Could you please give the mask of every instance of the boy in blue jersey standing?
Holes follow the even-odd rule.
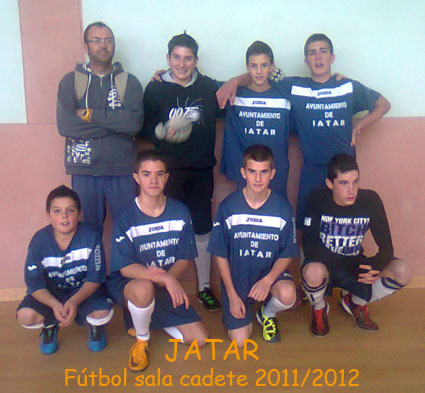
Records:
[[[307,40],[304,47],[305,62],[311,73],[311,78],[291,77],[285,78],[275,85],[283,95],[288,97],[291,103],[291,111],[300,143],[304,161],[300,179],[297,207],[297,229],[302,230],[302,225],[305,207],[308,196],[313,189],[324,186],[327,170],[327,162],[336,154],[347,154],[355,156],[356,137],[360,130],[379,120],[390,108],[390,103],[381,95],[358,82],[347,78],[342,79],[332,75],[331,68],[335,58],[332,41],[325,35],[320,33],[311,35]],[[218,92],[218,99],[220,106],[224,106],[228,97],[233,98],[236,93],[237,85],[249,85],[249,75],[245,74],[226,83]],[[365,110],[370,111],[364,116],[353,123],[353,114]]]
[[[139,153],[137,160],[137,170],[133,176],[140,189],[140,193],[133,202],[114,223],[111,258],[110,277],[107,284],[109,292],[116,303],[122,307],[127,307],[131,315],[136,335],[136,341],[130,350],[128,368],[133,371],[143,371],[148,365],[148,347],[150,336],[150,329],[163,329],[174,338],[188,344],[197,339],[198,346],[203,346],[207,337],[206,331],[199,317],[190,305],[188,297],[177,279],[197,255],[193,230],[189,211],[182,202],[164,196],[165,185],[169,177],[164,156],[157,152],[148,150]]]
[[[288,145],[290,102],[274,87],[270,85],[269,79],[274,67],[274,58],[272,50],[265,42],[256,41],[248,47],[246,54],[246,65],[250,78],[250,84],[246,87],[239,87],[232,107],[229,103],[226,107],[226,119],[222,151],[221,166],[220,170],[229,179],[243,186],[245,182],[241,174],[240,168],[244,151],[250,146],[256,144],[262,144],[267,146],[272,150],[274,157],[274,165],[276,173],[270,184],[270,188],[286,197],[287,182],[289,165],[288,158]]]
[[[79,221],[81,214],[81,204],[78,195],[72,190],[62,185],[49,192],[46,203],[47,216],[50,224],[37,232],[33,237],[29,246],[25,267],[25,280],[27,287],[27,294],[18,307],[17,318],[22,326],[29,329],[42,328],[40,349],[43,354],[52,354],[58,350],[58,328],[70,325],[75,319],[78,324],[90,325],[88,346],[91,351],[101,351],[106,345],[105,326],[113,316],[112,304],[107,298],[101,284],[105,279],[106,273],[103,249],[100,236],[96,230]]]
[[[252,145],[244,153],[241,175],[246,181],[246,187],[237,190],[226,198],[220,205],[214,224],[210,242],[208,248],[209,252],[215,256],[222,281],[223,321],[232,340],[236,340],[238,347],[243,347],[245,339],[249,338],[252,332],[253,304],[256,300],[263,303],[255,318],[263,326],[263,338],[268,342],[280,342],[280,335],[275,318],[277,312],[291,308],[296,299],[295,286],[287,269],[292,259],[298,255],[292,209],[289,203],[278,193],[270,189],[269,185],[276,172],[273,163],[273,155],[271,149],[263,145]]]
[[[288,78],[287,82],[279,84],[281,89],[290,89],[292,112],[295,120],[297,132],[303,154],[304,162],[300,178],[297,207],[297,229],[303,230],[304,211],[310,191],[324,186],[327,173],[327,165],[330,159],[336,154],[347,154],[355,157],[356,153],[355,147],[357,134],[363,129],[380,119],[390,108],[390,104],[382,95],[354,80],[346,78],[339,80],[332,75],[331,68],[335,58],[332,41],[324,34],[313,34],[306,41],[304,48],[305,62],[311,73],[311,78]],[[353,114],[364,110],[369,112],[354,123]]]

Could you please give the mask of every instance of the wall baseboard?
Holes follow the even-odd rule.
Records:
[[[0,302],[5,302],[18,301],[22,300],[26,293],[26,287],[20,287],[18,288],[8,288],[0,289]],[[408,288],[425,288],[425,276],[414,276],[411,282],[408,286]],[[196,294],[196,282],[186,282],[188,281],[182,283],[186,291],[190,294]],[[218,291],[219,285],[214,282],[211,286]]]
[[[23,299],[26,293],[26,289],[25,287],[21,287],[19,288],[10,288],[0,289],[0,302],[19,301]]]
[[[409,285],[408,284],[408,288],[424,288],[425,286],[425,276],[413,276],[411,281]]]

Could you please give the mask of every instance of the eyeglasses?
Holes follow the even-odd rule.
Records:
[[[114,39],[112,38],[95,38],[88,40],[87,43],[92,43],[98,45],[102,43],[103,42],[108,45],[110,45],[114,43]]]

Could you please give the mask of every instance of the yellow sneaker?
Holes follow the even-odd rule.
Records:
[[[272,343],[276,343],[281,341],[280,333],[275,318],[271,318],[264,316],[263,311],[264,313],[264,306],[263,304],[256,314],[257,321],[262,325],[263,329],[263,339],[267,342]]]
[[[133,346],[129,349],[129,357],[128,368],[132,371],[142,371],[146,369],[149,363],[149,358],[148,354],[149,348],[149,340],[141,340],[137,339]]]
[[[127,335],[133,338],[137,337],[136,336],[136,332],[134,327],[127,329]]]

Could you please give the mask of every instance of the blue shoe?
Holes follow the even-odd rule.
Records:
[[[106,335],[104,326],[98,326],[90,325],[89,328],[89,335],[88,344],[89,350],[96,352],[102,351],[105,347],[106,347],[107,343]]]
[[[58,348],[58,332],[59,328],[57,324],[51,325],[47,327],[43,327],[40,336],[41,336],[40,349],[42,353],[47,355],[52,354],[56,352]]]

